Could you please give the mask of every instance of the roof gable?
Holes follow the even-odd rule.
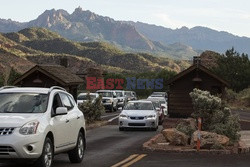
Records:
[[[217,80],[226,86],[229,87],[229,83],[222,79],[218,76],[202,65],[198,64],[200,65],[193,65],[187,69],[183,71],[176,75],[168,81],[168,85],[172,83],[186,75],[195,70],[198,69],[209,75],[211,77]]]
[[[79,84],[83,83],[83,80],[79,77],[77,75],[73,74],[66,68],[62,66],[56,65],[37,65],[35,66],[25,73],[13,83],[15,84],[19,83],[19,82],[27,77],[36,71],[38,71],[42,73],[56,81],[61,84],[66,86],[67,85]]]

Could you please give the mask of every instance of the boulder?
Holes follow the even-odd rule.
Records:
[[[162,131],[163,136],[165,137],[166,141],[170,143],[170,145],[186,146],[188,143],[188,136],[183,133],[179,131],[174,128],[169,128],[171,129],[166,129]]]
[[[212,146],[216,145],[227,146],[229,143],[229,138],[223,135],[218,135],[220,134],[205,131],[201,131],[200,133],[201,137],[201,146],[200,144],[201,149],[211,149]],[[198,131],[195,131],[192,136],[191,141],[191,145],[195,148],[197,145],[198,135]]]

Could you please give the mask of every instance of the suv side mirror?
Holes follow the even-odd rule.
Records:
[[[67,113],[67,108],[65,107],[60,107],[56,108],[56,115],[55,113],[56,116],[61,115],[66,115]]]

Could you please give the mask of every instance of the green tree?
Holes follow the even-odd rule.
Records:
[[[4,85],[4,78],[1,74],[0,77],[0,87]]]
[[[19,78],[21,75],[20,73],[16,72],[16,69],[15,71],[12,67],[8,78],[7,85],[13,85],[15,80]]]
[[[233,90],[237,91],[237,92],[244,89],[244,88],[248,88],[250,85],[250,61],[247,54],[242,53],[242,54],[239,53],[232,48],[232,49],[226,51],[226,53],[219,57],[217,61],[218,66],[217,67],[213,69],[215,73],[223,78],[227,81],[228,81]]]
[[[101,120],[101,116],[105,111],[105,110],[102,104],[102,98],[100,95],[97,99],[96,98],[93,102],[89,94],[87,94],[87,99],[89,99],[85,102],[83,102],[80,106],[79,104],[79,108],[84,114],[85,118],[88,124],[89,123],[93,123],[95,121]]]

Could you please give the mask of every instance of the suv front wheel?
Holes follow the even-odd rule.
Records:
[[[52,165],[54,153],[53,146],[52,142],[50,138],[46,137],[43,148],[43,152],[39,159],[36,161],[35,166],[38,167],[51,167]]]
[[[79,133],[76,147],[72,150],[68,152],[69,159],[71,163],[81,163],[83,159],[85,150],[85,139],[82,133],[80,131]]]

